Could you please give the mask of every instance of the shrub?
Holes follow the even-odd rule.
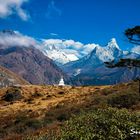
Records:
[[[43,121],[35,118],[32,118],[26,114],[24,114],[23,112],[21,113],[20,114],[16,116],[16,118],[14,122],[15,126],[13,127],[15,127],[15,131],[20,134],[21,133],[25,132],[25,130],[26,132],[28,128],[36,130],[37,129],[42,127],[43,125]]]
[[[44,95],[38,92],[35,92],[32,96],[32,97],[37,98],[42,97]]]
[[[65,92],[61,91],[57,93],[61,95],[65,94]]]
[[[65,122],[61,129],[60,135],[56,138],[59,140],[134,140],[139,135],[131,135],[131,129],[133,128],[139,130],[140,130],[140,115],[131,113],[124,109],[121,110],[113,108],[109,108],[105,110],[101,109],[97,109],[93,111],[88,113],[84,113],[78,116],[72,117],[69,121]]]
[[[129,108],[136,104],[140,101],[140,97],[138,93],[123,93],[119,94],[115,94],[108,97],[107,102],[107,103],[113,107],[122,108]]]
[[[40,120],[34,119],[31,119],[27,120],[25,125],[33,129],[37,129],[42,127],[43,126],[43,122]]]
[[[61,121],[66,121],[68,119],[68,115],[66,114],[60,114],[57,118],[58,121],[63,122]]]
[[[7,135],[7,131],[3,128],[0,128],[0,139],[2,139]]]
[[[4,100],[8,102],[15,101],[19,100],[23,98],[21,90],[18,88],[11,88],[7,90],[5,94],[2,98]]]
[[[27,120],[28,120],[28,117],[22,113],[20,115],[16,116],[16,118],[14,123],[16,124],[23,123]]]
[[[32,97],[29,98],[24,100],[24,102],[27,102],[27,104],[34,104],[34,98]]]

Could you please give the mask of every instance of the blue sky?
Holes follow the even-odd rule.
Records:
[[[140,25],[140,0],[17,0],[19,1],[18,5],[16,2],[15,6],[10,9],[6,4],[5,8],[9,8],[6,14],[2,12],[0,7],[0,29],[10,29],[17,30],[24,34],[37,38],[53,38],[68,39],[72,39],[76,41],[79,41],[86,44],[89,43],[97,43],[102,45],[106,45],[106,44],[111,38],[115,37],[119,45],[123,50],[131,46],[126,40],[125,36],[123,34],[124,30],[129,27],[132,27],[136,25]],[[0,2],[0,6],[4,4],[4,2]],[[4,0],[9,1],[11,0]]]

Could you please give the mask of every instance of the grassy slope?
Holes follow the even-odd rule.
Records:
[[[29,135],[37,135],[41,133],[48,133],[46,132],[53,129],[55,130],[59,129],[59,128],[63,122],[68,119],[72,116],[78,114],[82,111],[89,111],[96,107],[101,108],[105,108],[108,106],[107,101],[111,95],[115,95],[125,93],[138,93],[138,82],[132,82],[132,83],[116,85],[117,86],[100,86],[78,87],[74,87],[68,86],[64,87],[52,86],[32,86],[34,85],[23,86],[18,89],[21,91],[23,97],[20,101],[8,102],[4,101],[2,98],[5,94],[8,88],[4,88],[0,90],[0,138],[3,139],[21,139],[22,136]],[[140,103],[138,102],[128,106],[130,110],[140,111]],[[9,91],[11,90],[9,87]]]

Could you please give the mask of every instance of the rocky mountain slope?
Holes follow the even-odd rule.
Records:
[[[17,75],[16,74],[1,66],[0,67],[0,87],[5,87],[17,85],[28,85],[29,83],[22,78]]]

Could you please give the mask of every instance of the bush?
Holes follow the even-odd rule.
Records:
[[[43,96],[44,95],[38,92],[36,92],[31,96],[34,98],[38,98]]]
[[[105,110],[101,109],[97,109],[93,111],[88,113],[84,113],[78,116],[76,116],[70,119],[69,121],[65,122],[61,129],[60,135],[56,138],[59,140],[135,140],[138,135],[131,135],[131,129],[133,128],[137,130],[140,130],[140,115],[132,114],[127,111],[128,110],[123,109],[121,110],[113,108],[110,108]]]
[[[8,102],[15,101],[19,100],[23,98],[21,90],[17,88],[11,88],[7,90],[6,93],[2,98],[4,100]]]
[[[42,127],[43,126],[43,122],[40,120],[34,119],[31,119],[27,120],[27,121],[25,125],[33,129],[37,129]]]
[[[137,104],[140,100],[140,97],[138,93],[124,93],[120,94],[115,94],[108,97],[107,102],[107,103],[113,107],[122,108],[128,108],[132,107],[132,106]]]
[[[0,139],[2,139],[7,135],[7,131],[3,128],[0,128]]]
[[[28,129],[26,128],[30,128],[35,130],[42,127],[43,125],[43,121],[35,118],[32,118],[27,115],[23,113],[19,114],[21,115],[16,116],[16,118],[14,122],[15,126],[15,129],[17,133],[22,133]]]
[[[66,114],[60,114],[57,118],[58,121],[63,122],[61,121],[66,121],[68,119],[68,115]]]
[[[65,92],[61,91],[57,93],[61,95],[65,94]]]

